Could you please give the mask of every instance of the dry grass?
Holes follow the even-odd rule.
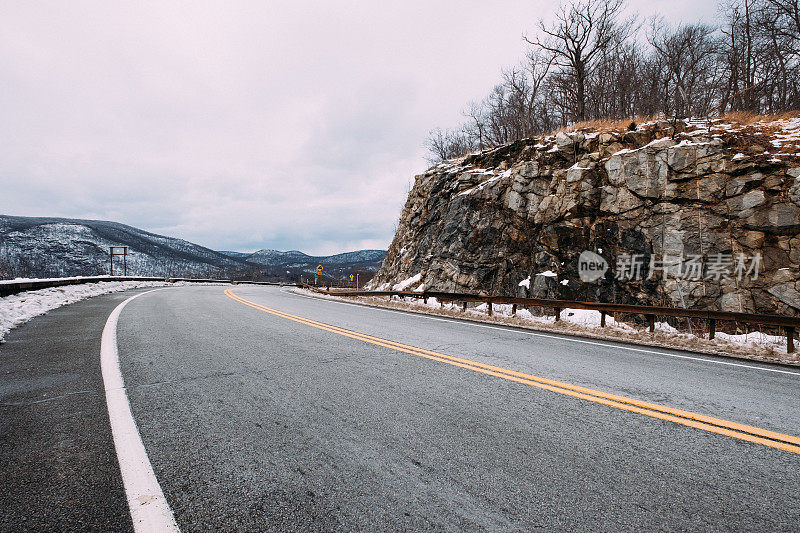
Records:
[[[670,120],[670,118],[660,114],[648,116],[636,116],[619,119],[587,120],[554,130],[545,136],[551,136],[561,132],[591,131],[596,132],[620,132],[628,129],[631,123],[640,124],[652,123],[661,120]],[[731,111],[715,117],[709,117],[713,120],[745,126],[757,123],[766,123],[796,118],[800,118],[800,111],[791,111],[775,114],[757,114],[741,111]],[[696,120],[702,120],[701,116]]]
[[[725,122],[739,124],[744,126],[753,124],[759,122],[763,122],[767,123],[782,120],[786,120],[800,117],[800,111],[792,111],[776,114],[766,114],[760,115],[742,111],[735,111],[731,112],[728,112],[718,117],[720,119]]]

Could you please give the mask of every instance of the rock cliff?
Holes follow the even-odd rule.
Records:
[[[800,118],[742,124],[722,122],[660,121],[618,130],[561,132],[553,136],[524,140],[437,165],[417,177],[401,216],[398,229],[381,269],[371,283],[372,288],[396,286],[517,296],[526,292],[535,297],[682,306],[749,312],[800,314],[800,147]],[[601,256],[609,268],[597,281],[582,280],[579,258],[585,250]]]

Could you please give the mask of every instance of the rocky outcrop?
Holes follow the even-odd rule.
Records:
[[[800,158],[774,139],[792,138],[775,134],[776,128],[736,127],[731,125],[665,121],[637,127],[634,131],[582,132],[560,133],[550,137],[524,140],[438,165],[416,177],[387,256],[371,287],[388,287],[418,275],[424,288],[460,292],[518,295],[527,289],[519,283],[530,277],[529,294],[535,297],[679,306],[709,308],[733,311],[800,314]],[[581,282],[578,258],[587,249],[606,259],[609,269],[598,281]]]

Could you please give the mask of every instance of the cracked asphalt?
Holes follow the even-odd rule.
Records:
[[[800,507],[796,506],[800,455],[545,390],[406,353],[248,307],[224,295],[225,286],[160,289],[130,302],[119,317],[118,340],[122,370],[135,418],[155,473],[183,531],[518,531],[543,530],[686,531],[796,531],[800,525]],[[0,351],[0,530],[125,530],[131,527],[110,434],[99,369],[99,337],[109,312],[132,292],[95,298],[59,309],[11,332]],[[277,287],[233,287],[234,294],[268,308],[388,340],[650,402],[796,435],[800,434],[800,374],[772,372],[765,364],[726,365],[714,357],[674,358],[669,350],[628,350],[622,345],[573,339],[363,307],[301,296]]]

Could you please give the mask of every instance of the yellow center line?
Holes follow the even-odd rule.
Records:
[[[800,438],[793,436],[739,423],[682,410],[566,383],[445,354],[380,338],[294,315],[260,305],[240,297],[233,293],[232,289],[226,289],[225,294],[238,302],[261,311],[302,324],[357,340],[481,373],[565,395],[613,407],[623,410],[751,442],[800,454]]]

